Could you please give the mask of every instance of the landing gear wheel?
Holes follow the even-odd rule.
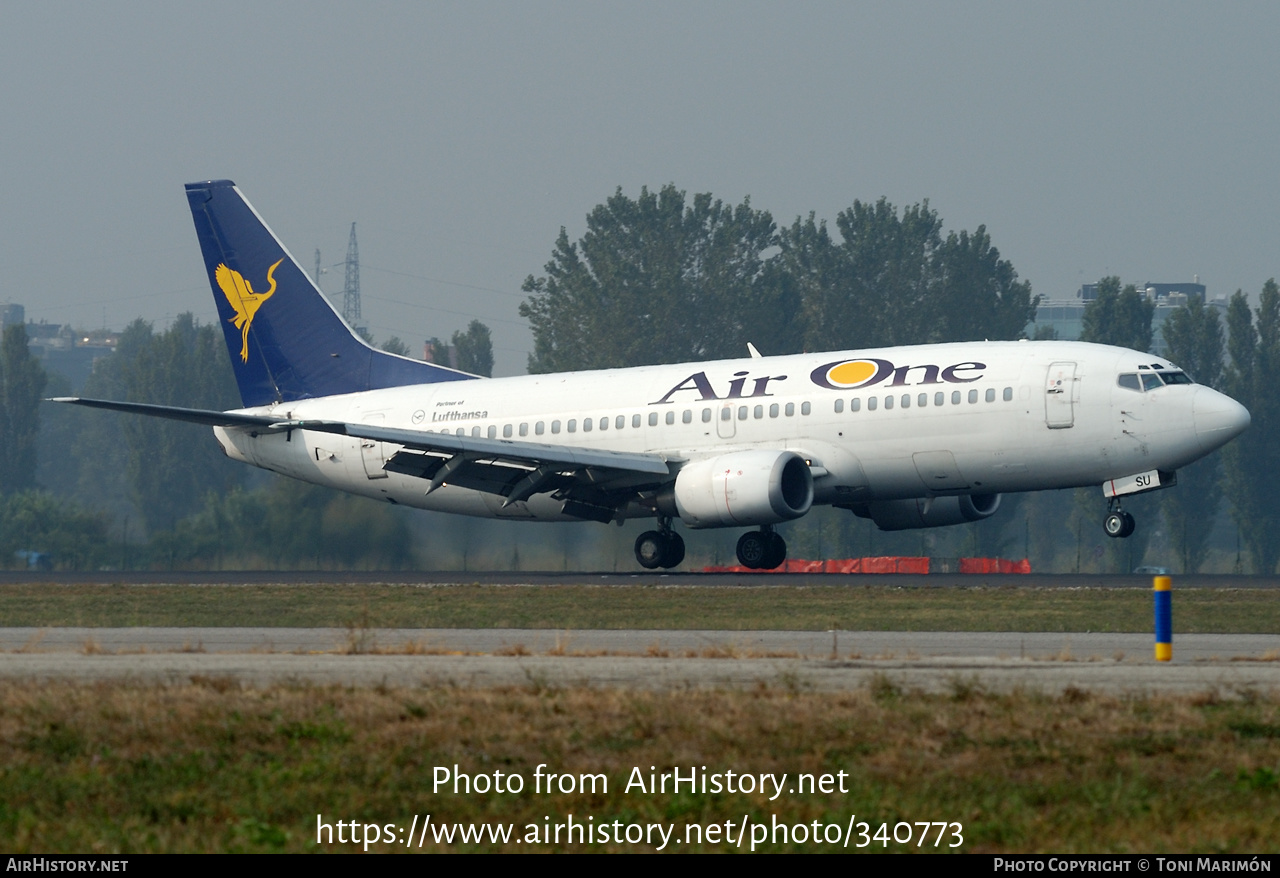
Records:
[[[679,565],[685,558],[685,545],[683,539],[677,534],[669,531],[666,535],[666,546],[661,565],[664,568],[672,568]]]
[[[635,553],[638,563],[646,569],[669,568],[679,565],[685,558],[685,545],[683,539],[674,532],[648,531],[641,534],[635,542]]]
[[[1121,539],[1125,525],[1124,516],[1118,512],[1111,512],[1106,515],[1103,523],[1104,531],[1109,537]]]
[[[661,533],[657,531],[648,531],[641,534],[635,542],[635,555],[639,564],[646,569],[655,569],[662,566],[666,547],[666,541]]]
[[[1108,502],[1108,512],[1103,522],[1104,530],[1110,538],[1127,538],[1135,531],[1136,523],[1132,515],[1122,510],[1119,498],[1112,497]]]
[[[741,536],[737,545],[737,555],[740,563],[750,569],[774,569],[781,565],[786,557],[786,544],[784,539],[772,530],[749,531]]]
[[[1104,530],[1109,537],[1116,538],[1127,538],[1133,533],[1136,527],[1136,522],[1131,514],[1119,510],[1115,510],[1108,513],[1104,521]]]
[[[749,531],[741,536],[737,544],[736,552],[739,563],[750,569],[761,569],[765,567],[764,562],[768,554],[769,542],[768,535],[761,531]]]
[[[785,541],[778,533],[774,532],[767,534],[767,550],[761,566],[762,569],[776,569],[786,560],[787,549]]]

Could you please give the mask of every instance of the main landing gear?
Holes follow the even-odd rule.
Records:
[[[671,529],[670,520],[664,517],[659,517],[659,530],[643,532],[635,541],[635,553],[638,563],[646,569],[671,568],[681,563],[685,556],[685,547],[683,539]]]
[[[774,569],[781,565],[786,557],[786,541],[768,525],[758,531],[750,531],[742,535],[737,544],[737,556],[740,563],[749,569]]]
[[[1108,511],[1103,523],[1104,530],[1109,537],[1116,538],[1127,538],[1134,532],[1136,524],[1132,515],[1122,510],[1118,498],[1113,497],[1108,500]]]

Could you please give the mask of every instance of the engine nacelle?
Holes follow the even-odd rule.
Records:
[[[762,450],[737,452],[688,464],[680,470],[671,493],[660,499],[660,507],[675,513],[690,528],[761,525],[772,524],[801,517],[810,509],[814,498],[813,478],[807,462],[799,455],[790,451]]]
[[[985,494],[873,502],[852,510],[861,517],[870,518],[880,530],[889,531],[947,526],[977,521],[990,517],[999,509],[1001,494]]]

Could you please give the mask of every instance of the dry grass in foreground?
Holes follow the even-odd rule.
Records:
[[[414,815],[431,814],[434,822],[485,821],[545,825],[544,818],[676,824],[753,820],[822,823],[924,821],[961,822],[967,851],[1269,851],[1280,836],[1280,701],[1272,697],[1112,698],[1071,690],[1058,699],[1035,694],[994,695],[958,679],[947,697],[902,692],[884,680],[859,693],[823,695],[783,690],[658,692],[530,687],[516,690],[358,689],[277,686],[255,691],[223,677],[165,686],[0,683],[0,847],[16,852],[315,851],[316,818],[409,826]],[[633,767],[647,776],[652,765],[658,772],[704,766],[708,772],[847,773],[847,794],[744,794],[623,792]],[[456,765],[467,773],[520,773],[528,784],[522,795],[434,793],[433,770]],[[607,775],[608,791],[538,794],[530,790],[538,764],[555,773]],[[829,850],[830,844],[793,844],[764,849]],[[627,845],[561,846],[551,848],[598,851]],[[486,841],[449,849],[504,848]]]

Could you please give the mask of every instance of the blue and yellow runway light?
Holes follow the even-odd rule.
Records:
[[[1155,576],[1154,581],[1154,605],[1155,637],[1154,656],[1156,661],[1168,662],[1172,660],[1172,635],[1171,576]]]

